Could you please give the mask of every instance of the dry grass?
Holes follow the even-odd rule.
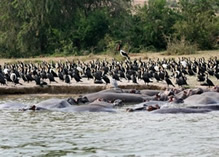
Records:
[[[13,59],[0,59],[0,64],[3,65],[4,63],[19,62],[17,61],[28,62],[33,62],[48,61],[46,62],[53,61],[59,61],[59,60],[63,61],[70,60],[68,61],[75,60],[87,61],[99,59],[101,60],[104,59],[110,60],[114,58],[118,59],[120,60],[121,58],[117,55],[111,55],[113,54],[105,55],[97,55],[89,54],[91,55],[83,56],[77,56],[59,57],[45,57],[31,58]],[[135,53],[129,54],[131,58],[131,60],[141,58],[142,60],[146,60],[149,58],[154,59],[161,58],[159,59],[166,58],[173,58],[186,57],[190,57],[191,59],[195,58],[199,58],[203,57],[207,59],[215,56],[219,57],[219,50],[216,50],[212,51],[199,51],[198,53],[189,55],[165,55],[165,52],[157,53],[146,52],[144,53]]]

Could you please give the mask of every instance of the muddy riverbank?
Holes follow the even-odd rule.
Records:
[[[46,94],[44,93],[51,94],[80,94],[96,92],[106,89],[112,88],[111,86],[101,85],[49,85],[47,86],[42,87],[38,86],[21,86],[11,87],[13,86],[7,87],[0,87],[0,95],[23,94]],[[139,90],[144,89],[156,89],[161,90],[165,89],[165,87],[156,85],[137,85],[132,84],[134,85],[120,85],[119,87],[123,89],[135,89]]]

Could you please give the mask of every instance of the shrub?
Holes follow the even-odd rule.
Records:
[[[173,41],[169,41],[167,44],[167,50],[165,54],[170,55],[180,55],[195,54],[197,51],[197,46],[196,44],[192,44],[188,41],[185,40],[185,38],[181,38],[181,40],[175,39]]]

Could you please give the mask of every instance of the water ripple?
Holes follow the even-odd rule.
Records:
[[[73,113],[51,112],[23,112],[4,110],[0,110],[0,126],[1,130],[0,139],[0,156],[134,156],[218,156],[219,134],[218,135],[219,125],[218,126],[219,116],[217,112],[213,112],[205,114],[189,114],[165,115],[146,113],[147,112],[126,113],[123,108],[118,110],[118,113],[114,114],[110,113]],[[28,98],[25,103],[32,103],[40,101],[37,98],[32,100]]]

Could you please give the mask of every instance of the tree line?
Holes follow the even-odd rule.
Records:
[[[71,55],[85,55],[91,53],[98,53],[115,51],[115,48],[119,41],[122,46],[130,52],[136,52],[152,50],[157,51],[167,49],[169,43],[182,39],[186,41],[190,44],[195,44],[201,50],[217,49],[219,36],[219,19],[218,12],[219,4],[218,0],[179,0],[179,2],[162,0],[150,0],[142,6],[134,6],[132,0],[0,0],[0,57],[25,57],[56,54]]]

